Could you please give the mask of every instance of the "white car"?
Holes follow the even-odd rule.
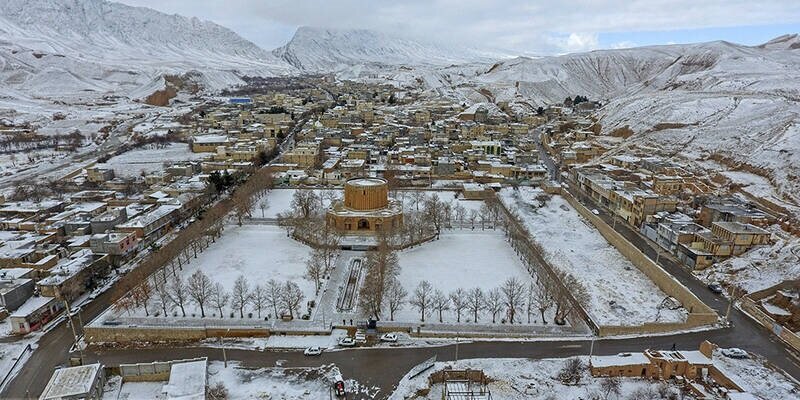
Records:
[[[356,344],[355,340],[351,337],[343,337],[338,341],[339,346],[346,347],[354,347]]]
[[[392,333],[386,333],[380,337],[380,340],[383,342],[397,342],[398,338],[396,334]]]
[[[592,209],[591,212],[595,215],[600,215],[600,212],[596,209]]]
[[[723,349],[722,348],[721,353],[727,357],[731,358],[744,359],[749,358],[748,353],[745,351],[741,349],[737,348],[726,348],[728,349]]]
[[[315,346],[313,347],[309,347],[304,350],[304,355],[309,356],[318,356],[322,354],[322,348]]]
[[[361,332],[356,332],[355,337],[355,342],[360,343],[366,343],[366,337],[365,333]]]

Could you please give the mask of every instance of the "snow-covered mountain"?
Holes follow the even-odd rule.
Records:
[[[321,72],[340,71],[360,65],[381,66],[415,65],[420,66],[439,66],[480,61],[490,62],[504,57],[504,53],[479,50],[455,46],[422,42],[390,35],[376,31],[357,29],[353,30],[300,27],[290,41],[285,45],[273,51],[274,55],[302,70],[312,72]]]
[[[451,83],[450,92],[484,102],[487,94],[497,100],[523,98],[557,103],[566,97],[581,94],[604,102],[600,121],[606,133],[627,125],[635,134],[613,153],[628,149],[653,150],[662,154],[679,156],[708,166],[719,163],[715,169],[734,169],[752,172],[769,179],[777,190],[776,198],[800,205],[800,48],[797,35],[786,35],[759,46],[744,46],[722,41],[696,44],[646,47],[621,50],[610,50],[536,59],[522,58],[500,62],[477,74],[468,69],[462,79],[455,79],[452,71],[441,71]]]
[[[293,67],[226,28],[210,22],[174,15],[168,15],[144,7],[134,7],[102,0],[3,0],[0,9],[0,81],[6,89],[1,95],[55,98],[82,93],[111,94],[141,97],[164,85],[163,75],[197,71],[191,75],[204,87],[214,89],[241,82],[238,77],[245,74],[270,76],[295,72]]]

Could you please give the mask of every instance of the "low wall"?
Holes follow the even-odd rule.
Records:
[[[209,338],[222,337],[230,338],[237,337],[270,337],[270,330],[266,328],[242,328],[184,327],[154,327],[120,326],[109,327],[105,326],[89,326],[84,327],[84,335],[87,343],[107,343],[114,342],[119,343],[142,342],[176,342],[199,341]]]
[[[739,308],[763,326],[796,350],[800,351],[800,336],[785,328],[758,307],[757,303],[745,295],[741,300]]]
[[[207,358],[195,358],[197,359],[176,360],[163,362],[159,361],[148,363],[124,364],[120,364],[118,368],[119,374],[122,378],[123,382],[152,382],[165,381],[169,380],[172,365],[180,363],[207,360]]]
[[[606,223],[602,219],[591,212],[566,191],[562,190],[562,195],[581,216],[592,223],[605,239],[652,281],[666,294],[676,299],[688,310],[690,315],[685,323],[677,324],[645,324],[638,327],[642,330],[628,333],[648,333],[667,332],[717,323],[718,317],[714,310],[704,303],[670,274],[662,268]],[[623,331],[637,327],[605,327],[607,332]],[[600,327],[602,332],[604,327]]]

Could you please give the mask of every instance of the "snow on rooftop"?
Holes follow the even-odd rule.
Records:
[[[163,392],[165,392],[168,399],[195,400],[204,400],[206,392],[207,372],[207,360],[199,360],[172,364],[171,367],[169,381],[163,388]]]
[[[98,374],[102,367],[100,363],[64,368],[55,370],[52,376],[40,398],[44,400],[70,398],[80,398],[91,391]]]

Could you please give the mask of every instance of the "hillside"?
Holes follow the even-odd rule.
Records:
[[[9,97],[64,98],[109,94],[141,98],[164,86],[163,75],[178,75],[197,70],[192,79],[204,88],[217,89],[239,83],[241,74],[272,76],[294,72],[294,68],[226,28],[210,22],[174,15],[168,15],[147,8],[133,7],[101,0],[6,0],[0,11],[0,81],[4,83],[1,95]]]
[[[310,72],[322,72],[341,71],[354,66],[364,65],[383,66],[409,65],[424,66],[439,66],[479,61],[488,61],[503,57],[500,53],[485,52],[461,47],[421,42],[369,30],[357,29],[350,30],[300,27],[292,38],[286,45],[274,50],[273,54],[299,69]]]

